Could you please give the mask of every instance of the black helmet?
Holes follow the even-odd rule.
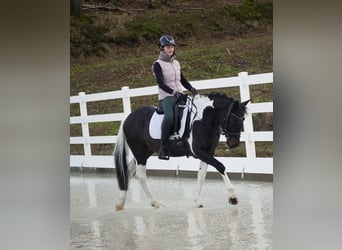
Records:
[[[163,48],[165,46],[171,45],[175,46],[176,45],[175,41],[173,37],[169,35],[165,35],[161,36],[159,40],[160,40],[160,44],[159,42],[160,48]]]

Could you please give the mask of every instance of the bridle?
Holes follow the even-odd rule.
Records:
[[[238,132],[233,132],[228,130],[227,128],[227,124],[229,120],[230,116],[231,116],[238,120],[243,121],[244,121],[244,115],[240,116],[235,115],[237,114],[232,113],[232,108],[234,104],[234,102],[232,102],[229,107],[228,112],[226,117],[223,121],[222,132],[219,133],[223,135],[228,139],[230,137],[240,137],[241,133],[240,131]]]

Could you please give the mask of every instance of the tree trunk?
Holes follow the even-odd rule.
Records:
[[[81,13],[82,7],[82,0],[70,0],[70,15],[72,16],[79,15]]]

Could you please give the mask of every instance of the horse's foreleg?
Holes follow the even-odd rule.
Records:
[[[224,172],[224,174],[221,174],[222,178],[223,178],[224,182],[229,194],[229,203],[234,205],[238,203],[238,200],[235,194],[234,188],[228,176],[227,172]]]
[[[197,207],[203,207],[202,201],[200,199],[200,195],[206,176],[208,165],[208,164],[202,161],[201,160],[199,170],[197,176],[197,185],[196,189],[194,193],[194,200],[196,204]]]
[[[159,208],[161,204],[154,200],[150,191],[148,187],[147,188],[146,177],[146,165],[144,165],[139,164],[136,168],[136,175],[144,191],[150,200],[151,207],[152,206],[156,208]]]
[[[225,166],[219,161],[212,156],[207,153],[202,149],[197,149],[195,152],[198,157],[203,161],[215,167],[221,175],[224,181],[224,182],[229,194],[229,203],[234,205],[238,203],[234,190],[234,188],[225,170]]]
[[[116,212],[117,211],[123,210],[126,199],[127,194],[127,190],[120,190],[119,201],[118,205],[117,203],[115,210],[116,208]]]

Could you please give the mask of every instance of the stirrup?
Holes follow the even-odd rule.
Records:
[[[159,154],[158,158],[162,160],[169,160],[169,156],[167,155],[165,155]]]

